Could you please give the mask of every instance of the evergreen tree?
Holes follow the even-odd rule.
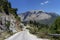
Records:
[[[58,17],[52,25],[50,29],[51,33],[58,34],[60,34],[60,17]]]

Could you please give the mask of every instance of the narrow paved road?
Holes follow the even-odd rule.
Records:
[[[27,27],[25,27],[23,31],[19,32],[12,36],[4,40],[47,40],[49,39],[44,39],[38,38],[35,36],[29,33],[29,30],[25,29]]]

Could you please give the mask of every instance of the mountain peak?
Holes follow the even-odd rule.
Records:
[[[19,16],[21,17],[22,21],[30,21],[30,20],[34,21],[34,20],[38,22],[40,22],[47,23],[47,24],[51,22],[53,22],[53,20],[55,20],[57,16],[56,17],[57,14],[50,12],[51,13],[47,12],[46,12],[39,10],[31,10],[33,11],[28,11],[24,13],[21,13]]]
[[[40,13],[45,11],[39,10],[33,10],[28,12],[35,13]]]

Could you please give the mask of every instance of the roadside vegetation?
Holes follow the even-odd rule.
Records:
[[[31,33],[35,35],[37,35],[37,37],[42,38],[48,38],[48,36],[47,35],[49,26],[44,24],[37,23],[35,20],[34,22],[32,21],[29,22],[30,27],[26,28],[30,30],[30,34]]]
[[[31,26],[26,29],[29,29],[30,33],[34,34],[35,35],[40,38],[47,38],[53,40],[60,40],[60,36],[56,35],[58,36],[54,35],[56,36],[52,35],[49,34],[60,34],[60,16],[58,17],[57,18],[54,22],[54,24],[53,22],[51,26],[50,26],[46,24],[47,25],[38,23],[35,21],[30,21],[28,25],[29,25]]]
[[[52,34],[60,34],[60,15],[54,22],[49,29],[49,33]],[[51,37],[56,40],[60,40],[60,35],[56,35],[56,36]]]

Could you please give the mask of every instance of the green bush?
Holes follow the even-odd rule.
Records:
[[[49,29],[49,33],[52,34],[60,34],[60,15],[51,26]],[[56,40],[56,39],[59,40],[60,40],[60,37],[53,36],[52,38]]]
[[[7,21],[5,24],[5,25],[7,28],[8,31],[10,26],[10,21]]]
[[[48,32],[49,26],[44,24],[37,23],[36,21],[30,21],[29,25],[31,26],[26,29],[29,29],[30,33],[36,35],[38,37],[44,38],[48,38],[48,34],[47,36]]]

